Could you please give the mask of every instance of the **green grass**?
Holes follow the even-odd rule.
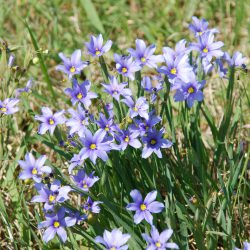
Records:
[[[0,99],[6,98],[16,86],[22,85],[31,75],[37,83],[31,95],[23,99],[22,112],[17,113],[13,118],[1,118],[1,137],[0,200],[0,248],[7,249],[86,249],[96,247],[93,238],[102,234],[105,228],[121,227],[133,236],[129,249],[143,249],[144,245],[140,233],[150,229],[146,223],[137,227],[133,225],[132,218],[125,210],[126,204],[130,201],[129,192],[136,187],[145,194],[156,188],[159,192],[158,199],[165,203],[166,209],[164,213],[157,216],[157,225],[160,230],[170,226],[175,231],[173,239],[183,249],[233,249],[234,245],[239,247],[243,241],[250,238],[249,211],[249,194],[250,188],[247,173],[249,154],[247,147],[242,150],[242,144],[249,144],[249,129],[245,125],[249,124],[249,75],[239,70],[230,76],[229,82],[216,78],[208,80],[204,103],[190,110],[183,105],[176,104],[170,97],[158,106],[158,113],[161,113],[169,137],[174,143],[173,150],[165,152],[163,160],[153,157],[149,160],[141,160],[140,151],[128,150],[121,154],[111,153],[106,165],[99,163],[95,167],[97,176],[102,177],[91,193],[95,199],[104,201],[101,214],[91,220],[87,231],[81,226],[75,227],[70,235],[70,240],[65,247],[56,239],[47,246],[42,242],[41,235],[37,229],[37,223],[43,220],[41,207],[29,202],[34,193],[31,182],[23,182],[18,179],[19,169],[17,161],[28,151],[49,155],[49,160],[56,172],[56,176],[66,183],[72,183],[66,174],[67,162],[73,153],[72,148],[68,146],[64,149],[57,146],[59,138],[37,135],[37,122],[34,122],[34,114],[40,113],[40,107],[45,105],[57,109],[69,107],[69,102],[63,92],[67,83],[53,67],[60,62],[57,54],[61,51],[69,55],[77,48],[83,48],[83,42],[88,40],[89,34],[103,33],[104,37],[114,41],[113,51],[120,53],[134,44],[134,40],[139,37],[156,44],[158,48],[165,46],[172,46],[182,38],[191,39],[187,28],[193,14],[206,18],[212,27],[216,27],[220,30],[219,39],[225,42],[225,49],[231,52],[239,50],[246,56],[250,55],[249,39],[250,27],[250,4],[246,1],[140,1],[90,1],[31,1],[10,1],[2,5],[0,12],[0,37],[8,42],[9,48],[16,51],[18,65],[26,69],[25,75],[19,70],[9,86],[6,80],[1,85]],[[104,81],[103,75],[97,71],[97,66],[93,65],[93,70],[84,77],[91,78],[95,89],[99,92],[99,83]],[[0,62],[1,79],[9,78],[3,53]],[[38,63],[32,62],[35,57],[39,59]],[[88,164],[87,169],[93,169],[92,165]],[[97,102],[96,106],[100,109],[101,103]],[[85,54],[86,60],[93,60]],[[48,54],[44,53],[47,48]]]

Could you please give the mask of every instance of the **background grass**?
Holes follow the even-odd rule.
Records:
[[[0,15],[0,37],[8,42],[10,48],[16,50],[18,64],[27,70],[27,76],[18,78],[21,84],[30,76],[34,78],[36,83],[33,94],[28,98],[32,101],[24,106],[24,113],[18,113],[8,125],[9,130],[8,143],[4,145],[4,157],[1,161],[0,178],[0,225],[0,246],[4,249],[64,249],[56,241],[49,248],[42,243],[41,236],[37,230],[37,221],[41,220],[38,206],[30,205],[29,201],[34,193],[29,183],[23,183],[17,179],[18,171],[17,160],[23,158],[25,152],[32,149],[40,153],[47,153],[54,166],[65,166],[65,158],[57,159],[48,145],[49,138],[37,138],[36,133],[37,125],[33,126],[33,111],[38,114],[41,106],[47,105],[56,109],[65,107],[65,98],[61,92],[67,84],[54,67],[59,61],[57,54],[62,51],[69,55],[77,48],[83,48],[83,42],[87,40],[90,34],[103,33],[104,37],[114,41],[113,50],[119,52],[134,45],[134,40],[138,37],[157,44],[158,48],[165,46],[172,46],[182,38],[191,39],[187,26],[193,15],[209,20],[211,27],[217,27],[221,32],[217,38],[225,43],[225,50],[231,51],[239,50],[249,57],[250,49],[249,43],[250,23],[250,2],[241,0],[237,1],[122,1],[92,1],[88,0],[74,1],[10,1],[1,4]],[[181,110],[181,115],[176,119],[173,115],[179,108],[166,105],[163,111],[166,115],[164,119],[170,123],[169,135],[177,134],[177,139],[181,144],[179,153],[175,147],[173,158],[170,154],[166,160],[169,170],[167,170],[158,159],[152,158],[158,174],[154,173],[148,161],[143,161],[149,172],[143,172],[138,161],[139,153],[130,152],[130,158],[124,154],[119,160],[113,154],[110,159],[118,162],[126,162],[128,168],[122,180],[119,171],[115,172],[110,161],[106,170],[102,176],[101,166],[97,166],[97,174],[102,177],[100,185],[95,191],[102,194],[99,199],[113,199],[120,207],[115,207],[106,200],[107,205],[101,218],[104,225],[114,225],[117,220],[119,225],[128,230],[130,221],[122,211],[125,204],[123,199],[132,188],[139,187],[145,190],[152,190],[156,185],[164,197],[167,209],[163,217],[159,217],[158,225],[163,228],[165,222],[177,232],[175,240],[182,243],[182,248],[187,250],[188,244],[191,249],[215,249],[219,247],[232,250],[234,238],[238,247],[242,241],[250,238],[249,217],[249,185],[245,175],[247,167],[249,132],[245,125],[249,124],[249,99],[245,92],[249,86],[249,75],[237,73],[231,99],[228,102],[227,93],[231,91],[226,81],[216,78],[209,80],[206,89],[206,105],[201,116],[201,130],[199,130],[194,111]],[[142,180],[128,181],[132,167],[142,172]],[[100,73],[92,72],[91,78],[97,89],[101,79]],[[72,235],[69,249],[77,249],[79,245]],[[209,166],[211,177],[199,170]],[[109,185],[102,187],[110,175],[114,176]],[[92,244],[90,239],[81,241],[84,246]],[[110,222],[104,219],[111,214],[114,219]],[[191,197],[197,198],[197,203],[188,202]],[[103,230],[102,225],[95,233],[101,234]],[[135,236],[144,228],[135,229]],[[34,36],[32,41],[27,25]],[[152,175],[157,176],[156,180],[150,180]],[[48,86],[53,86],[54,96]],[[36,64],[33,59],[37,57],[40,59]],[[94,228],[99,221],[92,221]],[[92,60],[85,53],[86,60]],[[145,186],[144,178],[150,184]],[[176,162],[176,154],[181,158]],[[37,142],[44,141],[47,146]],[[197,174],[193,177],[191,169]],[[89,235],[95,230],[90,228]],[[191,127],[184,127],[188,123]],[[203,181],[203,185],[196,184]],[[85,231],[81,230],[85,238]],[[219,187],[223,189],[221,193]]]

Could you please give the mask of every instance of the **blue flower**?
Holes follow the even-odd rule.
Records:
[[[205,80],[199,82],[194,78],[189,82],[188,83],[180,82],[179,89],[178,88],[174,96],[174,100],[177,102],[182,101],[186,101],[189,108],[191,108],[193,105],[195,100],[200,102],[201,101],[203,100],[204,96],[202,91],[201,90],[204,86],[206,82]]]
[[[47,166],[44,166],[44,164],[46,160],[46,156],[44,155],[41,156],[37,159],[35,159],[33,155],[31,153],[27,153],[25,156],[25,161],[21,160],[18,161],[19,164],[23,170],[20,174],[19,177],[21,179],[27,179],[32,178],[35,182],[40,183],[42,179],[42,175],[51,173],[51,168]]]
[[[142,234],[142,236],[146,241],[148,245],[147,246],[146,250],[156,250],[175,249],[179,249],[178,245],[175,243],[167,242],[170,238],[173,233],[173,230],[171,229],[167,229],[163,231],[163,232],[159,234],[159,233],[155,226],[152,226],[151,230],[150,235],[146,234],[147,233]]]
[[[209,32],[212,33],[218,33],[218,30],[216,29],[208,29],[209,24],[205,19],[199,20],[197,17],[193,16],[192,19],[193,23],[189,25],[189,29],[193,32],[196,37],[198,37],[204,34],[205,33]]]
[[[141,117],[148,119],[149,116],[148,113],[149,106],[147,102],[145,97],[139,97],[137,101],[135,103],[134,100],[130,97],[126,97],[126,99],[123,99],[122,102],[123,102],[130,108],[129,113],[130,111],[130,117],[133,118],[139,115]]]
[[[133,60],[132,56],[126,56],[115,54],[114,55],[114,56],[116,64],[116,68],[119,74],[121,74],[126,77],[131,78],[129,79],[134,80],[134,72],[141,70],[141,67],[139,63]]]
[[[53,134],[55,129],[57,125],[62,124],[65,122],[65,117],[63,116],[64,112],[64,110],[54,113],[54,115],[50,108],[46,107],[42,107],[42,115],[35,115],[35,120],[41,121],[42,122],[39,127],[38,132],[40,134],[45,134],[47,130],[49,130],[51,135]]]
[[[224,53],[221,49],[221,48],[224,44],[222,41],[214,42],[214,34],[211,32],[207,32],[209,33],[205,33],[199,37],[198,38],[198,43],[191,43],[189,46],[190,50],[194,50],[199,51],[200,55],[201,58],[205,58],[209,61],[211,61],[213,57],[218,58],[222,57],[224,54]]]
[[[125,97],[127,96],[131,96],[132,95],[132,91],[128,88],[125,87],[129,84],[126,82],[122,82],[124,83],[119,84],[116,77],[112,76],[111,75],[109,79],[110,83],[111,84],[102,84],[103,88],[104,86],[104,91],[111,95],[114,98],[119,102],[120,98],[121,95]]]
[[[42,228],[46,227],[46,229],[43,235],[43,239],[46,243],[53,239],[55,236],[57,234],[63,243],[66,242],[67,238],[67,234],[65,228],[66,227],[70,227],[76,224],[76,219],[73,217],[65,217],[65,208],[61,207],[56,214],[50,215],[46,215],[46,221],[40,222],[38,226],[39,229]]]
[[[94,201],[94,203],[90,197],[88,197],[87,200],[82,206],[85,211],[90,211],[92,213],[100,213],[100,209],[99,204],[104,203],[100,201]]]
[[[113,119],[112,117],[110,118],[106,118],[106,116],[102,113],[99,114],[100,118],[96,123],[99,127],[101,131],[105,131],[108,134],[114,135],[114,131],[115,133],[118,129],[118,125],[115,124]]]
[[[0,116],[1,114],[10,115],[17,112],[19,109],[19,108],[15,106],[19,103],[19,99],[15,98],[8,98],[3,101],[0,100]]]
[[[135,223],[138,224],[144,219],[150,224],[152,225],[153,221],[153,217],[151,213],[159,213],[163,210],[164,206],[164,204],[156,201],[157,191],[153,191],[147,194],[147,195],[143,201],[143,199],[141,193],[137,190],[133,190],[129,193],[133,200],[133,203],[128,204],[126,208],[131,211],[135,211],[134,220]]]
[[[66,126],[70,127],[69,134],[72,135],[75,133],[77,133],[80,137],[84,137],[87,127],[85,127],[89,124],[88,119],[88,118],[85,111],[81,106],[79,103],[78,107],[78,111],[72,110],[74,109],[70,109],[67,111],[71,114],[71,118],[66,121]]]
[[[131,124],[129,127],[130,130],[135,131],[139,131],[141,136],[142,136],[149,132],[150,131],[152,131],[153,127],[157,124],[162,120],[160,117],[155,115],[155,111],[153,109],[149,114],[149,118],[147,119],[134,119],[134,123],[136,124]]]
[[[129,145],[134,148],[140,148],[142,146],[139,140],[137,139],[139,135],[139,132],[137,131],[132,131],[128,130],[124,131],[125,130],[120,130],[118,134],[115,137],[119,144],[116,149],[124,151],[127,147]],[[113,147],[114,148],[115,148],[114,144]]]
[[[98,95],[95,93],[89,91],[91,86],[91,85],[90,81],[86,80],[80,84],[79,85],[77,79],[73,79],[73,88],[69,88],[65,89],[65,93],[71,96],[71,100],[73,105],[74,105],[78,102],[82,103],[87,110],[91,104],[91,99],[96,98],[97,98]]]
[[[99,177],[95,176],[93,171],[90,175],[87,175],[83,169],[82,169],[78,171],[77,175],[73,175],[72,178],[73,176],[74,181],[79,188],[86,192],[88,192],[91,187],[99,180]]]
[[[118,229],[114,229],[110,232],[106,230],[104,232],[103,237],[99,236],[98,235],[95,239],[96,242],[101,244],[104,245],[105,249],[108,250],[126,250],[128,249],[128,245],[125,245],[131,236],[128,234],[122,234],[122,232]]]
[[[81,50],[77,50],[70,56],[72,57],[68,58],[62,53],[59,53],[59,57],[62,59],[63,63],[63,65],[59,65],[55,68],[58,70],[63,72],[68,75],[69,78],[71,79],[74,75],[79,74],[80,74],[82,70],[86,67],[87,67],[88,63],[86,62],[81,61]]]
[[[149,76],[144,76],[141,82],[141,86],[143,87],[145,91],[151,94],[151,102],[154,103],[157,97],[157,93],[162,89],[163,89],[163,81],[158,81],[158,79],[157,77],[153,77],[153,85]]]
[[[70,186],[62,186],[61,188],[61,183],[58,179],[54,180],[52,184],[50,184],[50,188],[49,188],[45,185],[41,183],[36,183],[35,186],[38,192],[38,195],[36,195],[32,198],[31,202],[40,202],[45,203],[45,206],[49,207],[53,206],[57,203],[61,203],[69,199],[68,193],[72,190]]]
[[[145,136],[142,137],[142,140],[144,144],[144,147],[142,153],[142,158],[148,158],[153,152],[160,158],[162,158],[161,148],[169,148],[172,146],[172,142],[171,142],[168,140],[163,138],[163,134],[164,130],[162,129],[159,131],[153,130],[148,132]]]
[[[171,58],[171,60],[173,60],[179,56],[183,56],[181,55],[186,54],[190,51],[188,50],[190,49],[186,48],[186,41],[187,40],[183,39],[178,42],[177,43],[175,47],[175,50],[169,47],[164,47],[162,48],[163,54],[163,56],[167,58]]]
[[[237,51],[237,52],[234,53],[232,57],[230,57],[230,55],[226,52],[225,51],[224,58],[228,63],[230,67],[242,67],[242,65],[246,63],[247,58],[245,57],[243,57],[242,53],[241,53]]]
[[[168,56],[168,54],[164,54],[163,57],[164,55],[165,62],[167,66],[163,66],[158,69],[158,72],[162,73],[168,76],[169,81],[174,84],[174,80],[177,78],[183,80],[184,82],[188,81],[192,74],[193,74],[193,70],[189,63],[188,55],[187,54],[183,54],[176,57],[174,56]]]
[[[155,45],[151,45],[148,47],[146,47],[146,45],[144,41],[140,39],[136,39],[136,50],[132,49],[133,48],[128,49],[128,51],[135,59],[138,64],[142,66],[146,65],[147,66],[151,68],[157,68],[157,63],[163,62],[163,58],[162,55],[153,55],[156,49],[156,47]]]
[[[105,142],[104,139],[106,135],[106,131],[101,130],[99,129],[94,135],[88,130],[86,130],[85,135],[85,137],[80,138],[81,141],[84,146],[84,147],[80,152],[79,154],[83,160],[84,159],[90,158],[90,159],[95,165],[97,157],[101,158],[103,161],[107,161],[108,157],[107,152],[109,152],[111,148],[109,144],[109,142]]]
[[[109,51],[112,45],[112,41],[110,40],[107,41],[105,45],[103,45],[103,38],[101,34],[100,33],[97,37],[93,36],[90,36],[90,42],[88,43],[86,42],[85,44],[88,50],[88,53],[93,56],[95,57],[96,56],[100,57],[101,56],[105,53]]]

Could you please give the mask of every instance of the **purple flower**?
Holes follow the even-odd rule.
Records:
[[[71,56],[71,58],[67,58],[63,53],[59,53],[59,57],[62,59],[63,63],[63,65],[59,65],[55,68],[58,70],[63,72],[68,75],[69,79],[71,79],[74,75],[79,74],[80,74],[83,69],[89,64],[86,62],[81,61],[81,50],[75,50]]]
[[[126,82],[124,82],[120,84],[118,84],[118,81],[116,77],[112,76],[110,76],[109,80],[110,84],[102,84],[105,90],[104,91],[111,95],[114,98],[119,102],[120,98],[120,95],[124,96],[124,97],[133,95],[132,94],[132,91],[128,88],[124,88],[129,84]]]
[[[23,88],[19,88],[15,90],[15,96],[17,97],[21,94],[19,93],[24,93],[24,92],[28,93],[30,90],[33,84],[33,80],[31,79],[29,80],[27,81],[29,82],[27,82],[25,87]]]
[[[189,49],[185,47],[186,45],[186,41],[187,40],[183,39],[178,42],[177,43],[175,47],[175,50],[171,49],[173,48],[167,47],[163,47],[162,49],[164,57],[171,58],[171,60],[173,60],[179,56],[183,56],[181,55],[185,54],[189,52]]]
[[[162,89],[163,89],[163,82],[161,81],[157,81],[157,79],[153,85],[150,78],[151,77],[146,76],[142,78],[141,85],[144,89],[147,92],[151,94],[151,101],[152,103],[155,102],[155,101],[157,97],[157,93]]]
[[[225,59],[228,63],[230,67],[242,67],[242,65],[246,63],[247,58],[245,57],[243,57],[242,53],[241,53],[237,51],[233,55],[231,59],[230,55],[226,52],[224,53],[224,57]]]
[[[73,217],[76,221],[77,222],[74,224],[79,224],[77,223],[84,221],[82,220],[86,220],[88,217],[86,214],[82,213],[81,213],[78,211],[72,211],[68,209],[66,210],[69,214],[69,215],[73,220]]]
[[[84,160],[80,154],[74,154],[74,155],[70,161],[71,163],[68,169],[69,173],[70,175],[72,171],[76,166],[80,166],[84,164]]]
[[[100,116],[100,120],[98,121],[96,121],[96,123],[99,127],[101,131],[103,131],[112,135],[114,135],[114,132],[118,131],[117,130],[117,125],[114,123],[113,118],[109,118],[107,119],[103,113],[100,113],[99,116]]]
[[[137,138],[139,135],[139,131],[134,131],[126,130],[128,131],[120,130],[118,135],[116,135],[116,138],[120,144],[119,144],[117,149],[122,150],[124,151],[127,147],[129,145],[134,148],[140,148],[142,146],[140,142]]]
[[[140,39],[136,39],[136,50],[132,49],[133,48],[128,49],[128,51],[135,59],[138,64],[142,66],[146,65],[147,66],[151,68],[157,68],[157,63],[163,62],[163,58],[162,55],[153,55],[156,49],[156,47],[155,45],[151,45],[148,47],[146,47],[146,45],[144,41]]]
[[[162,119],[158,116],[154,115],[155,111],[154,110],[149,113],[149,118],[146,120],[135,120],[135,124],[130,125],[129,127],[130,129],[135,131],[139,131],[141,136],[145,135],[149,131],[151,131],[155,125],[159,123]]]
[[[168,56],[168,54],[164,54],[165,64],[166,62],[167,66],[163,66],[158,69],[158,72],[162,73],[168,76],[169,81],[172,83],[173,83],[174,79],[178,78],[184,81],[184,82],[188,81],[190,77],[194,74],[193,71],[192,67],[189,64],[188,55],[186,54],[180,55],[176,57],[174,56]]]
[[[250,243],[248,242],[243,242],[243,246],[244,248],[242,250],[250,250]],[[234,250],[241,250],[241,249],[235,247]]]
[[[205,80],[198,82],[194,77],[190,82],[186,83],[180,82],[180,88],[178,89],[177,90],[174,96],[174,99],[176,102],[181,101],[187,101],[187,104],[189,108],[193,106],[195,100],[200,101],[202,101],[204,97],[203,93],[201,90],[204,86],[206,82]]]
[[[128,245],[125,245],[131,236],[128,234],[122,234],[122,232],[118,229],[114,229],[110,232],[106,230],[105,230],[103,234],[103,237],[99,236],[98,235],[95,239],[96,242],[101,244],[104,245],[106,250],[126,250],[128,249]]]
[[[42,107],[42,115],[36,115],[34,119],[42,122],[39,127],[38,132],[40,134],[45,134],[48,129],[51,135],[53,134],[55,129],[58,124],[62,124],[65,122],[65,118],[63,115],[65,110],[59,111],[54,114],[53,113],[50,108],[46,107]]]
[[[189,29],[193,32],[196,37],[198,37],[204,34],[205,33],[209,32],[214,33],[218,33],[218,30],[216,29],[208,29],[209,24],[205,19],[199,20],[197,17],[193,16],[192,19],[193,23],[189,25]]]
[[[163,129],[159,131],[154,130],[150,131],[143,137],[142,138],[143,143],[145,144],[142,153],[142,158],[148,158],[153,152],[160,158],[162,158],[161,148],[169,148],[172,146],[172,142],[171,142],[168,140],[163,138],[162,139],[164,130]]]
[[[147,194],[147,195],[143,201],[141,194],[138,190],[135,189],[130,192],[130,196],[132,197],[133,201],[133,203],[128,204],[126,208],[131,211],[136,211],[135,215],[134,216],[134,221],[137,225],[138,224],[144,219],[150,224],[152,225],[153,221],[153,217],[150,213],[160,213],[163,209],[165,204],[155,201],[157,195],[157,191],[153,191]]]
[[[158,230],[154,227],[156,226],[152,226],[151,230],[150,235],[144,233],[142,236],[146,241],[148,244],[146,250],[156,250],[175,249],[179,249],[178,245],[175,243],[169,243],[167,242],[170,238],[173,233],[173,230],[171,229],[167,229],[163,231],[163,232],[159,234]]]
[[[108,103],[104,106],[106,107],[104,107],[110,118],[113,118],[114,117],[113,104],[114,103]]]
[[[82,169],[78,171],[77,175],[73,175],[72,178],[73,176],[74,181],[79,188],[86,192],[88,192],[91,187],[99,180],[99,177],[95,176],[93,171],[90,175],[87,175],[83,169]]]
[[[88,50],[88,53],[93,56],[101,56],[108,51],[109,51],[112,45],[112,41],[110,40],[107,41],[105,45],[103,45],[103,38],[101,34],[100,33],[97,37],[93,36],[90,36],[90,42],[88,43],[86,42],[85,44]]]
[[[44,164],[46,160],[46,156],[44,155],[41,156],[37,159],[35,159],[33,155],[30,153],[26,153],[25,157],[25,161],[21,160],[18,161],[19,164],[23,170],[20,174],[19,177],[21,179],[28,179],[32,178],[35,182],[40,183],[42,179],[42,175],[51,173],[51,168],[47,166],[44,166]]]
[[[0,100],[0,114],[10,115],[11,114],[16,113],[19,109],[19,108],[15,106],[19,101],[19,99],[13,98],[8,98],[3,101]]]
[[[12,67],[12,66],[14,63],[15,59],[15,55],[11,54],[10,55],[8,61],[8,67]]]
[[[131,97],[127,97],[127,98],[122,100],[130,109],[130,117],[133,118],[137,116],[138,115],[143,118],[148,119],[149,116],[148,113],[149,106],[147,102],[145,97],[139,97],[137,101],[136,100],[136,104]]]
[[[38,202],[47,203],[44,205],[51,206],[52,206],[57,203],[61,203],[69,199],[68,193],[72,190],[70,186],[65,186],[61,187],[61,185],[60,181],[56,179],[50,186],[50,188],[47,188],[46,185],[39,183],[35,184],[35,186],[39,194],[34,196],[31,201],[32,202]]]
[[[189,47],[191,49],[189,50],[194,50],[199,51],[200,55],[201,58],[205,58],[209,61],[213,60],[212,59],[212,57],[214,57],[218,58],[223,56],[224,54],[224,52],[220,49],[224,44],[222,41],[214,42],[214,34],[210,32],[207,33],[205,33],[199,37],[198,38],[198,43],[191,43]]]
[[[99,201],[94,201],[94,203],[90,197],[88,197],[87,200],[82,206],[85,211],[90,211],[92,213],[99,213],[100,211],[99,203],[100,204],[104,202]]]
[[[80,137],[84,137],[85,132],[87,128],[86,126],[89,124],[88,119],[88,118],[86,115],[85,111],[81,106],[79,103],[78,107],[78,111],[72,110],[74,109],[70,109],[67,111],[71,114],[71,118],[66,121],[66,126],[70,127],[69,134],[72,135],[75,133],[77,133]]]
[[[88,130],[86,130],[85,135],[85,137],[81,138],[80,139],[84,147],[80,152],[79,154],[81,155],[82,159],[90,158],[90,159],[95,165],[97,157],[101,158],[103,161],[107,161],[108,157],[107,152],[111,149],[108,142],[104,142],[104,138],[106,134],[106,132],[101,130],[96,131],[96,132],[93,136],[92,133]]]
[[[134,61],[133,60],[132,56],[126,56],[115,54],[114,55],[114,56],[116,64],[116,68],[119,74],[121,74],[126,77],[131,78],[129,79],[134,80],[134,72],[139,71],[141,68],[140,64],[138,62]]]
[[[83,104],[87,110],[91,104],[91,99],[96,98],[97,98],[97,94],[89,91],[91,85],[90,81],[86,80],[81,84],[78,84],[78,83],[77,79],[73,79],[73,87],[72,89],[70,88],[65,89],[65,93],[71,96],[71,100],[73,105],[74,105],[78,102],[83,103]]]
[[[65,210],[62,206],[58,211],[57,214],[52,215],[46,215],[46,220],[42,222],[39,223],[38,227],[39,229],[42,228],[46,227],[47,228],[44,233],[43,236],[43,241],[48,242],[55,237],[56,233],[58,235],[62,242],[65,242],[67,239],[67,234],[65,228],[66,227],[70,227],[76,224],[76,219],[72,217],[65,217]]]
[[[216,59],[216,63],[218,68],[218,73],[221,78],[226,78],[227,72],[228,72],[228,68],[224,67],[223,62],[221,59]]]

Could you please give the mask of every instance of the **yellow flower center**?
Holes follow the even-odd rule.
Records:
[[[3,112],[6,112],[7,111],[6,107],[2,107],[0,110]]]
[[[193,87],[189,87],[188,89],[188,93],[191,93],[189,94],[194,93],[194,88]]]
[[[200,36],[204,33],[201,31],[197,33],[199,34],[198,35]]]
[[[123,73],[126,73],[128,71],[126,67],[123,67],[122,70]]]
[[[128,136],[126,136],[124,140],[125,142],[129,142],[129,140],[130,140]]]
[[[88,186],[89,185],[85,184],[84,183],[83,188],[88,188]]]
[[[141,62],[146,62],[146,58],[144,57],[142,57],[141,60]]]
[[[57,221],[55,221],[53,225],[54,225],[55,228],[58,228],[60,225],[61,224]]]
[[[55,123],[53,119],[49,119],[49,124],[52,125]]]
[[[139,108],[135,107],[132,109],[136,112],[139,110],[137,109]]]
[[[98,55],[101,53],[97,48],[95,54]]]
[[[116,247],[112,247],[112,248],[109,249],[111,250],[116,250]]]
[[[82,99],[83,95],[82,97],[82,93],[78,93],[77,95],[77,99]]]
[[[94,143],[90,145],[90,149],[94,150],[95,148],[96,150],[96,143],[95,145]]]
[[[38,169],[34,168],[32,170],[32,174],[35,175],[36,175],[38,171],[36,170]]]
[[[155,145],[156,144],[156,140],[153,139],[150,141],[151,145]]]
[[[49,195],[49,201],[52,202],[54,201],[56,197],[53,195]]]
[[[106,125],[105,130],[105,131],[109,131],[110,129],[109,130],[109,125]]]
[[[176,68],[173,68],[170,70],[171,74],[176,74],[177,71]]]
[[[161,247],[161,243],[160,242],[156,242],[155,245],[157,247]]]
[[[203,50],[204,53],[208,53],[208,48],[206,46]]]
[[[146,130],[150,129],[149,128],[149,126],[146,126]]]
[[[85,120],[82,120],[81,124],[82,122],[82,125],[85,125]]]
[[[147,206],[145,204],[141,204],[140,207],[141,210],[143,211],[147,209]]]
[[[77,70],[76,69],[73,65],[70,69],[70,72],[73,73]]]
[[[132,123],[134,121],[129,117],[128,116],[127,121],[128,123]]]
[[[118,94],[117,91],[114,91],[113,94],[116,94],[114,95]]]

